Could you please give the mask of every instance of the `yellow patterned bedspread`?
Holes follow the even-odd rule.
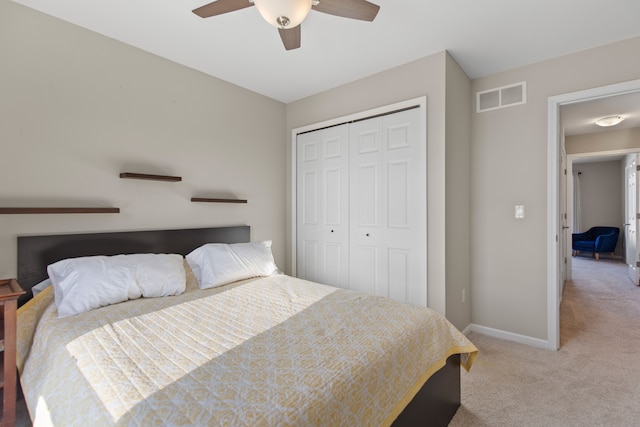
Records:
[[[199,290],[190,274],[186,292],[180,296],[130,301],[57,320],[51,287],[18,311],[18,366],[27,403],[34,425],[77,426],[324,426],[389,425],[433,372],[443,366],[448,356],[461,352],[464,367],[469,368],[478,349],[443,317],[428,309],[401,304],[387,299],[320,285],[283,275],[254,279],[205,291]]]

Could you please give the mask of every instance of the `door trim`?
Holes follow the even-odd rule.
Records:
[[[559,176],[560,170],[559,157],[560,118],[559,113],[561,105],[569,104],[640,91],[640,79],[626,82],[593,88],[585,90],[549,97],[548,102],[547,186],[547,206],[548,210],[547,233],[547,312],[548,316],[547,323],[548,328],[547,343],[549,349],[558,350],[560,345],[560,330],[559,326],[560,316],[559,310],[560,274],[560,264],[563,254],[559,254],[558,239],[561,234],[559,227],[560,223],[559,200]]]
[[[291,227],[290,234],[291,256],[290,263],[292,276],[296,276],[297,272],[297,195],[296,189],[297,169],[297,150],[296,137],[298,134],[341,124],[347,122],[362,120],[372,116],[382,115],[391,113],[395,111],[417,106],[426,114],[427,102],[427,97],[423,96],[355,113],[292,129],[291,134],[291,188],[289,189],[291,196]]]

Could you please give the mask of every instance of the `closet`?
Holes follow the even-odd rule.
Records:
[[[398,111],[298,134],[296,138],[296,269],[298,277],[346,289],[350,289],[421,305],[427,304],[426,132],[426,113],[423,106],[415,106]]]

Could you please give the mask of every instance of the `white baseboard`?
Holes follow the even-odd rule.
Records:
[[[461,331],[465,336],[472,332],[472,324],[469,324]]]
[[[493,337],[532,346],[534,347],[546,349],[555,350],[548,341],[514,333],[496,329],[471,323],[461,332],[467,336],[470,332],[474,332]]]

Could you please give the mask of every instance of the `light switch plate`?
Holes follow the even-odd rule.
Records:
[[[517,219],[521,219],[525,218],[525,209],[524,205],[516,205],[515,208],[515,218]]]

